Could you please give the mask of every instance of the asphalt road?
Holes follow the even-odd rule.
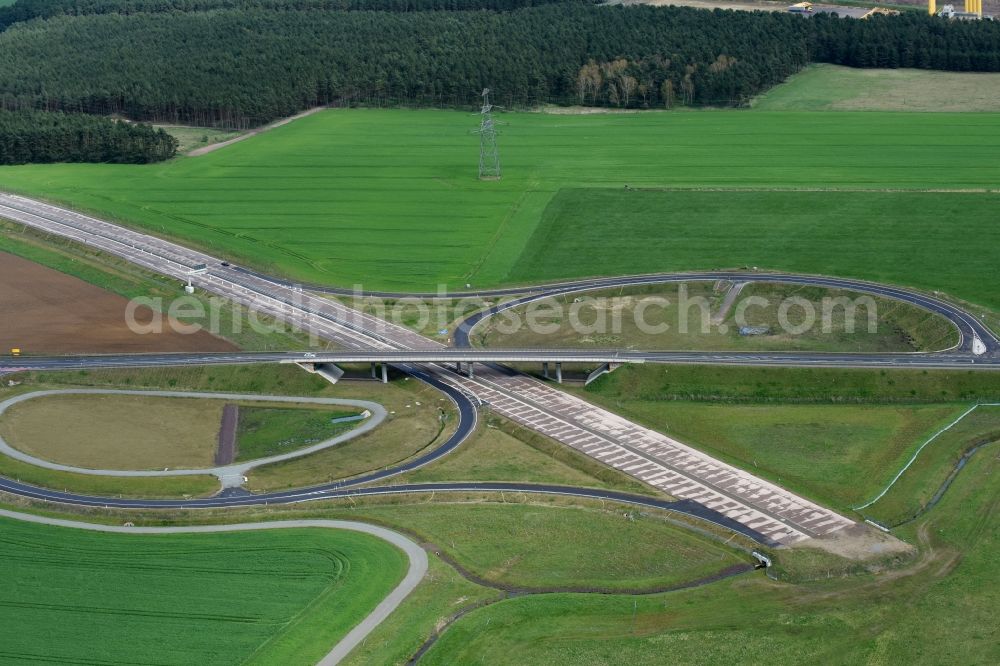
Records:
[[[355,290],[312,284],[305,284],[268,276],[243,267],[234,267],[235,271],[266,279],[292,287],[320,293],[349,297],[376,297],[388,299],[410,298],[441,299],[519,297],[472,315],[464,320],[456,332],[455,347],[469,347],[468,337],[474,325],[504,310],[534,301],[559,295],[611,288],[699,281],[728,281],[750,283],[774,283],[815,286],[845,290],[898,300],[929,310],[950,320],[959,330],[963,338],[959,348],[971,351],[972,340],[977,337],[983,341],[988,351],[1000,351],[1000,341],[990,328],[960,307],[948,301],[913,290],[856,279],[755,271],[713,271],[647,274],[640,275],[590,278],[535,285],[490,289],[447,292],[396,292]]]
[[[973,315],[947,301],[915,291],[859,280],[817,276],[735,271],[713,271],[709,272],[627,276],[584,280],[536,287],[519,292],[520,296],[468,317],[460,323],[455,332],[455,347],[471,347],[469,337],[476,325],[500,312],[531,302],[555,296],[599,289],[697,281],[712,281],[723,280],[748,283],[773,283],[814,286],[852,291],[900,301],[931,311],[949,320],[959,331],[961,339],[956,351],[971,353],[974,339],[982,340],[987,353],[1000,351],[1000,341],[991,329]]]
[[[402,581],[364,618],[327,653],[318,663],[323,666],[332,666],[340,662],[401,604],[404,599],[416,588],[427,572],[428,560],[426,552],[415,542],[406,536],[383,527],[352,521],[314,519],[310,520],[292,520],[221,525],[165,527],[120,527],[66,520],[9,511],[0,509],[0,516],[17,520],[72,529],[134,535],[146,535],[231,532],[273,529],[316,528],[347,530],[368,534],[384,540],[403,551],[407,555],[409,562],[408,570]]]
[[[435,363],[452,364],[457,362],[498,363],[536,362],[599,363],[607,362],[802,367],[871,367],[878,368],[907,367],[948,369],[995,369],[1000,367],[1000,354],[995,352],[976,356],[958,351],[937,353],[763,352],[631,351],[588,349],[562,349],[540,350],[491,348],[485,349],[449,349],[430,352],[389,350],[320,352],[308,357],[298,352],[251,352],[52,356],[0,357],[0,374],[24,370],[53,370],[237,364],[302,363],[342,363],[384,361],[395,365],[409,363]]]

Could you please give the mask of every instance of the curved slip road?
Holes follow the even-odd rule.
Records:
[[[119,395],[172,398],[193,398],[238,401],[352,406],[369,411],[371,415],[363,424],[343,434],[291,452],[223,466],[161,470],[114,470],[83,468],[59,463],[35,457],[12,446],[0,436],[0,453],[36,466],[59,471],[98,476],[137,477],[153,477],[203,475],[213,475],[218,477],[224,488],[241,486],[245,475],[254,468],[311,454],[355,438],[372,430],[385,420],[387,413],[383,406],[377,403],[363,400],[224,393],[98,389],[55,389],[24,393],[0,402],[0,417],[12,406],[37,398],[61,395]]]
[[[772,272],[727,271],[700,271],[589,278],[518,287],[450,292],[418,293],[355,290],[312,284],[304,284],[265,275],[247,268],[233,267],[234,271],[288,286],[339,296],[354,297],[444,299],[518,297],[469,316],[456,329],[455,345],[459,347],[468,347],[468,335],[479,322],[507,309],[553,296],[610,288],[677,283],[692,281],[731,281],[737,283],[773,283],[814,286],[847,290],[900,301],[928,310],[949,320],[958,328],[961,338],[958,348],[965,351],[971,351],[973,340],[979,338],[990,352],[1000,350],[1000,338],[977,318],[951,302],[913,290],[857,279]]]
[[[383,621],[388,617],[417,586],[425,575],[428,567],[427,554],[419,545],[404,535],[382,527],[351,521],[314,519],[203,526],[155,527],[125,527],[101,525],[46,517],[0,509],[0,516],[23,521],[66,528],[102,532],[141,535],[191,533],[211,533],[294,528],[320,528],[346,530],[363,533],[382,539],[403,551],[409,559],[409,568],[402,581],[357,625],[332,648],[319,663],[324,666],[331,666],[338,663],[359,644]]]

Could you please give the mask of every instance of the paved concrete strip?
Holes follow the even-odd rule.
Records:
[[[269,529],[308,528],[321,528],[347,530],[368,534],[384,540],[403,551],[409,559],[409,568],[402,581],[370,613],[343,638],[317,663],[323,666],[332,666],[339,663],[383,621],[391,614],[416,587],[426,574],[428,566],[427,554],[417,543],[397,532],[381,527],[353,521],[315,519],[307,520],[292,520],[221,525],[164,527],[129,527],[102,525],[27,514],[0,509],[0,516],[21,521],[73,529],[80,529],[101,532],[143,535],[163,534],[236,532]]]
[[[13,447],[0,436],[0,453],[33,465],[59,471],[101,476],[136,477],[154,477],[210,474],[219,478],[225,487],[241,485],[243,477],[252,469],[256,467],[308,455],[355,438],[376,428],[388,416],[385,408],[380,404],[365,400],[200,392],[93,389],[60,389],[31,392],[12,397],[0,403],[0,417],[11,406],[32,399],[46,396],[78,394],[146,396],[153,397],[231,400],[260,402],[351,406],[370,411],[371,416],[359,426],[345,433],[313,445],[282,454],[229,465],[197,469],[143,470],[107,470],[83,468],[57,463],[32,456]]]

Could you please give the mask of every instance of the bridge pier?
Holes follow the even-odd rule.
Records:
[[[467,372],[469,379],[474,378],[474,363],[469,361],[468,366],[468,374]]]
[[[563,382],[562,376],[562,363],[557,361],[555,365],[556,367],[556,382],[560,384]]]
[[[381,379],[382,383],[388,383],[388,364],[382,361],[381,366]]]
[[[585,386],[588,385],[602,375],[609,373],[620,367],[621,364],[617,363],[610,363],[610,362],[602,365],[590,373],[585,381]]]
[[[371,376],[372,380],[377,378],[377,373],[376,362],[371,362]]]
[[[543,377],[547,379],[549,378],[549,364],[547,361],[543,361],[542,364],[542,369]]]

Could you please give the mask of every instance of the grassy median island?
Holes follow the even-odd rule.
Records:
[[[485,579],[501,586],[537,588],[564,586],[609,589],[643,589],[674,584],[710,575],[731,565],[748,561],[736,552],[688,531],[637,511],[604,510],[570,506],[534,506],[530,504],[456,504],[438,506],[422,504],[359,508],[357,513],[415,531],[465,567]]]
[[[0,434],[11,446],[42,459],[82,468],[125,470],[152,470],[212,467],[216,460],[224,405],[233,404],[239,414],[236,434],[237,460],[243,461],[291,452],[347,432],[360,423],[352,418],[360,416],[360,411],[338,406],[307,405],[279,406],[251,401],[231,401],[200,397],[164,397],[131,395],[65,394],[38,397],[10,407],[0,421]]]
[[[672,350],[727,350],[765,351],[776,350],[896,352],[929,351],[951,348],[959,341],[958,331],[947,320],[923,309],[888,299],[875,299],[857,293],[796,285],[748,284],[738,292],[724,315],[719,314],[733,285],[729,282],[689,282],[681,284],[653,285],[570,294],[523,305],[487,320],[473,331],[473,341],[480,346],[537,348],[548,347],[582,347]],[[742,335],[743,326],[753,327],[762,334]],[[787,303],[786,328],[782,326],[783,303]],[[510,333],[513,321],[521,325]],[[848,318],[848,306],[854,313]]]
[[[294,407],[280,406],[258,406],[248,405],[239,407],[239,418],[236,436],[237,453],[236,461],[244,461],[288,453],[346,433],[363,421],[362,411],[341,406],[330,406],[323,408],[317,405]]]
[[[50,662],[97,663],[197,663],[236,664],[315,663],[401,580],[407,565],[404,553],[374,537],[354,532],[313,528],[220,534],[138,536],[97,533],[25,523],[0,517],[0,556],[6,583],[0,590],[0,659],[6,663]]]
[[[433,289],[440,283],[477,286],[598,274],[757,265],[769,268],[879,279],[938,290],[992,307],[1000,307],[1000,295],[985,278],[996,261],[996,194],[919,192],[931,189],[990,190],[1000,179],[995,154],[1000,142],[1000,114],[939,114],[756,112],[586,114],[504,113],[500,146],[505,171],[501,182],[477,181],[475,117],[456,111],[338,109],[315,114],[205,156],[145,166],[87,165],[39,165],[0,168],[0,188],[58,200],[302,280],[352,285],[363,275],[369,288]],[[683,193],[642,191],[656,188],[706,189]]]

